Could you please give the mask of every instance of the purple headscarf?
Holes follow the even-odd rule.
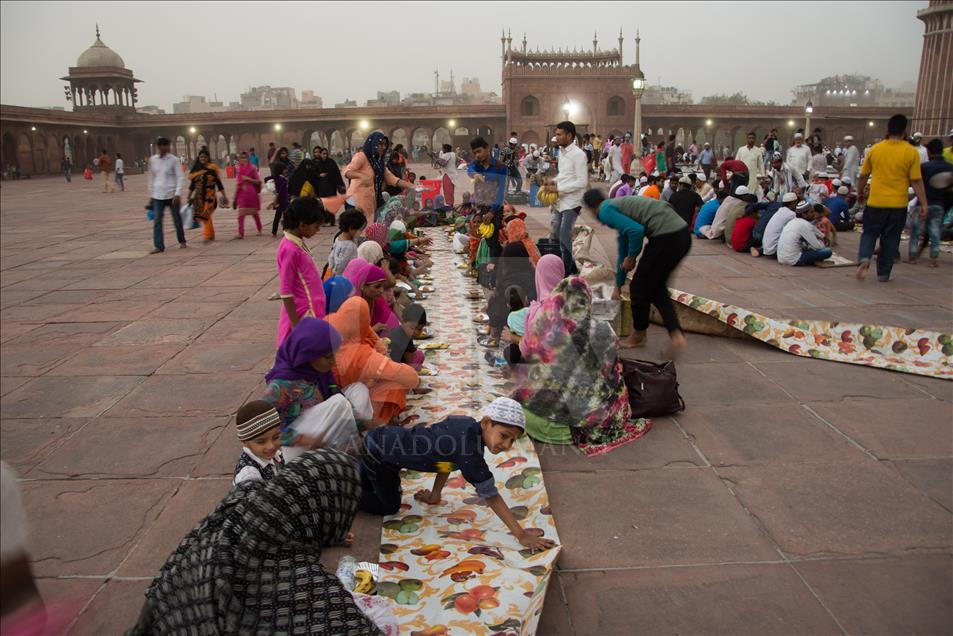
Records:
[[[274,366],[265,377],[266,382],[276,379],[292,381],[307,381],[316,385],[324,399],[328,399],[332,393],[331,388],[335,383],[333,372],[319,372],[310,364],[313,360],[327,355],[337,350],[341,344],[342,338],[338,331],[326,321],[306,316],[297,324],[283,342],[277,352]]]

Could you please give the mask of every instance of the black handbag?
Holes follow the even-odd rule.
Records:
[[[677,372],[673,361],[668,361],[661,364],[640,360],[622,360],[623,378],[628,390],[628,397],[633,417],[656,417],[668,415],[685,410],[685,403],[678,391]]]

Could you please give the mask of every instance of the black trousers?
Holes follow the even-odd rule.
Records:
[[[279,225],[283,215],[283,208],[276,208],[272,226],[272,235],[277,235]]]
[[[668,278],[691,248],[691,233],[687,227],[673,233],[650,237],[644,249],[630,285],[630,293],[633,317],[633,329],[643,332],[649,325],[650,305],[654,304],[660,313],[665,328],[670,332],[681,330],[668,290]]]

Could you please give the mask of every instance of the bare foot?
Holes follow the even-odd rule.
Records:
[[[758,249],[753,247],[751,248],[750,249],[750,255],[754,257],[760,257],[760,253]]]
[[[345,547],[351,547],[354,542],[354,533],[348,532],[343,539],[342,544]]]
[[[917,258],[913,257],[905,259],[904,258],[904,262],[908,264],[915,265],[917,262]]]
[[[683,332],[675,332],[670,334],[670,345],[664,350],[663,355],[666,360],[676,360],[684,350],[687,345],[687,340]]]
[[[856,278],[860,281],[864,281],[867,275],[869,267],[869,263],[861,263],[858,267],[856,271]]]
[[[937,259],[929,259],[928,263],[928,267],[931,268],[936,268],[938,267],[938,263]]]
[[[645,346],[646,342],[646,337],[639,338],[635,338],[631,335],[619,341],[619,347],[624,349],[625,348],[636,348]]]

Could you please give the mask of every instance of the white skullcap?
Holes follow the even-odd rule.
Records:
[[[836,178],[832,180],[832,185],[836,187],[838,187],[842,185],[842,181],[840,179]]]
[[[844,137],[845,142],[846,141],[854,141],[854,137],[852,135],[848,135]]]
[[[915,138],[922,138],[923,134],[920,132],[915,132],[913,136]]]
[[[496,423],[509,425],[525,429],[525,419],[522,406],[513,399],[504,397],[498,397],[483,410],[483,416],[488,418]]]
[[[518,143],[518,139],[516,137],[512,137],[509,139],[509,143],[513,144],[517,144]]]
[[[846,186],[841,185],[837,190],[838,195],[845,195],[849,194],[849,188]]]
[[[738,197],[750,194],[750,190],[746,186],[742,185],[736,188],[734,194],[737,198]]]
[[[788,192],[783,195],[782,199],[782,203],[787,203],[797,201],[798,197],[794,192]]]
[[[809,210],[812,206],[810,202],[806,200],[799,202],[796,208],[796,213],[801,214]]]

